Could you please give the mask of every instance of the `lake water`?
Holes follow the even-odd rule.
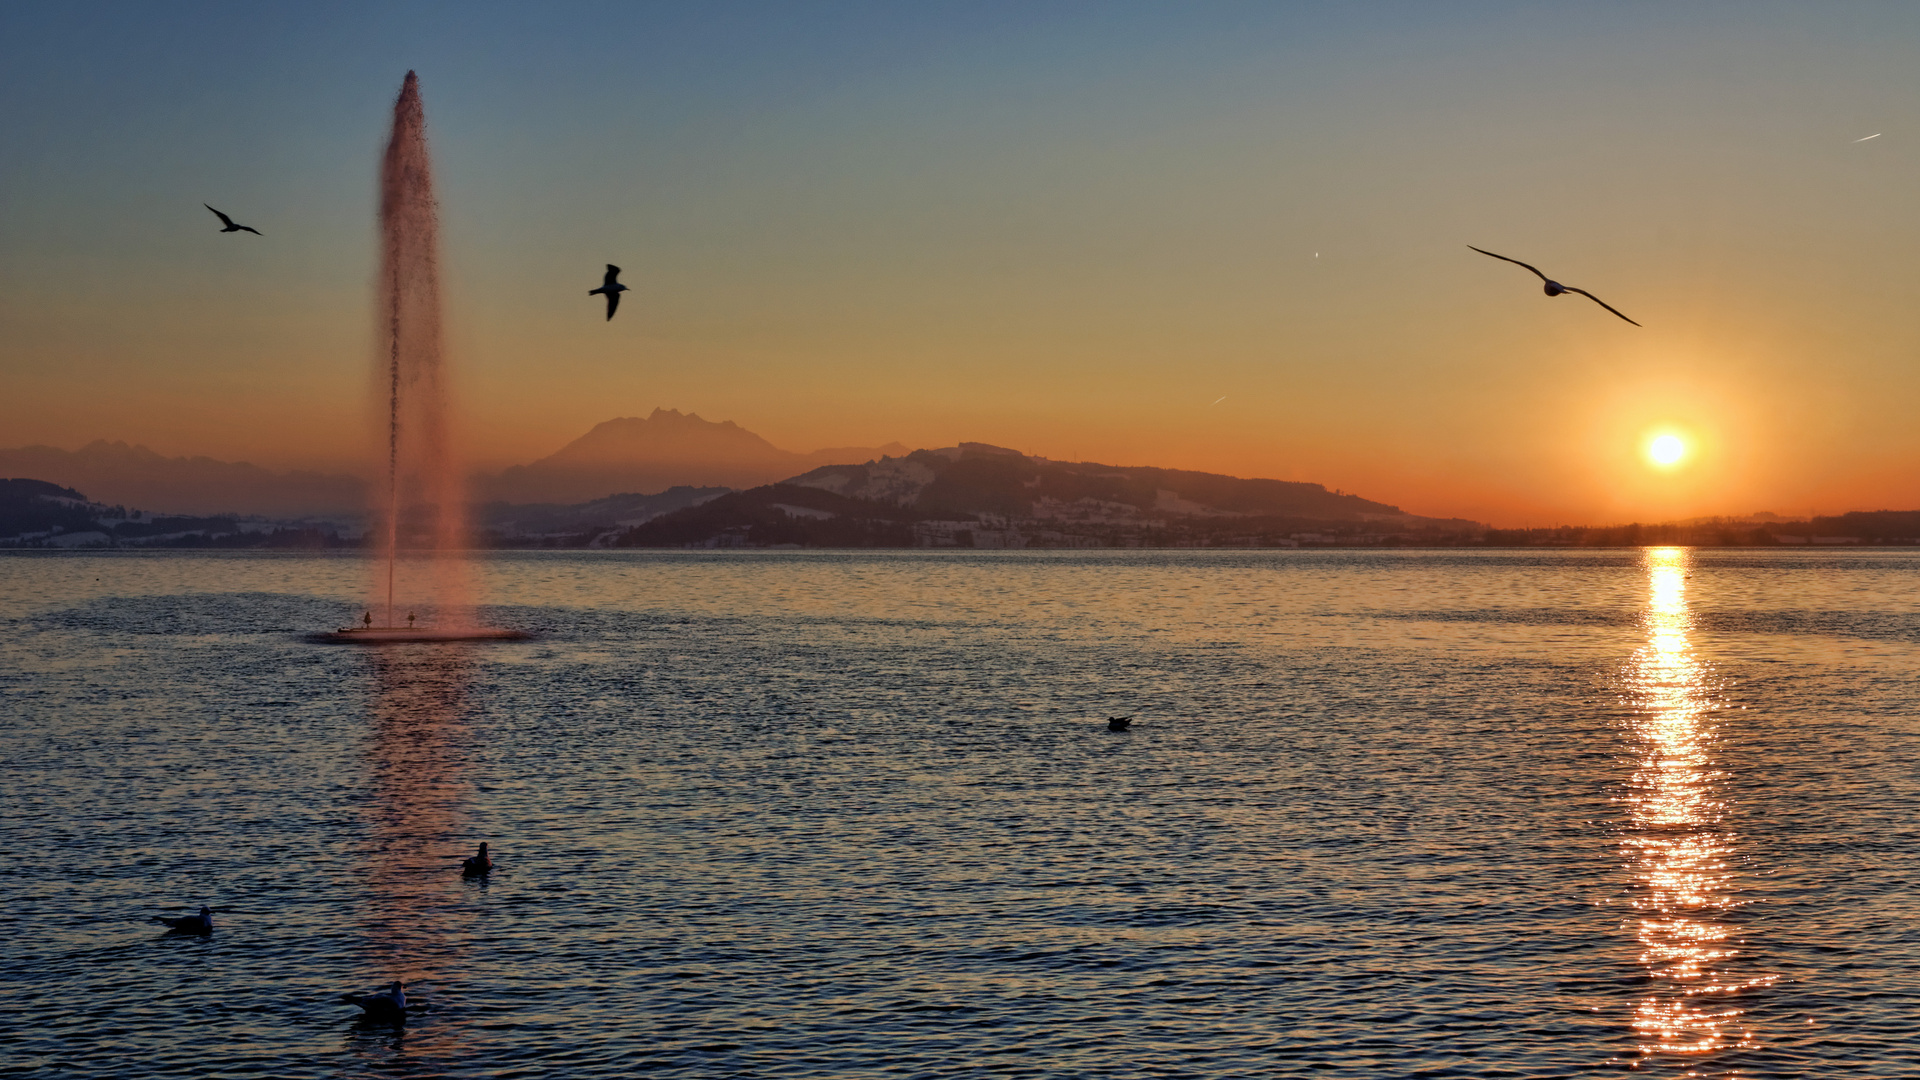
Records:
[[[1920,1075],[1920,828],[1920,557],[1910,553],[1645,550],[1562,552],[515,553],[490,555],[478,573],[491,621],[538,632],[519,643],[339,648],[302,638],[357,616],[367,574],[355,558],[174,552],[0,557],[0,811],[0,1075],[44,1077],[1086,1077],[1730,1075]],[[339,997],[399,978],[430,1008],[401,1028],[359,1022]],[[216,907],[211,937],[174,936],[146,918]],[[485,839],[499,866],[489,880],[463,881],[457,861]]]

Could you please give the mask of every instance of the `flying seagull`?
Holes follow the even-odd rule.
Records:
[[[211,919],[212,909],[203,905],[198,914],[180,917],[153,916],[150,921],[161,923],[169,927],[172,932],[207,935],[211,933],[213,928]]]
[[[202,204],[217,216],[225,226],[220,232],[227,233],[245,231],[258,235],[262,235],[259,231],[248,226],[237,224],[225,214],[204,203]]]
[[[1641,325],[1585,290],[1564,285],[1551,279],[1530,264],[1468,245],[1471,249],[1483,254],[1524,267],[1538,276],[1545,282],[1544,291],[1547,296],[1554,297],[1567,292],[1577,293],[1588,298],[1622,319],[1636,326]]]
[[[605,294],[607,302],[607,320],[612,320],[619,303],[619,293],[628,290],[627,286],[620,284],[617,279],[621,271],[618,266],[607,264],[602,287],[590,291],[588,295]]]

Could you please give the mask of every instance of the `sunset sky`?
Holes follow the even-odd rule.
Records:
[[[475,464],[496,467],[544,456],[601,420],[669,407],[735,421],[786,448],[979,440],[1051,456],[1316,481],[1424,513],[1519,524],[1590,523],[1728,513],[1920,508],[1920,6],[1912,4],[902,3],[9,5],[0,9],[0,446],[112,439],[281,467],[351,468],[363,457],[373,341],[377,157],[401,77],[419,71],[439,180],[451,349]],[[1635,329],[1578,295],[1547,299],[1531,274],[1467,250],[1470,244],[1529,261],[1645,324]],[[590,290],[609,261],[632,289],[611,324]],[[1679,435],[1686,455],[1662,468],[1646,452],[1659,434]],[[266,235],[221,235],[205,201]]]

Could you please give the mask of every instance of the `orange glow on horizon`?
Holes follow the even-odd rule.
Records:
[[[903,24],[926,18],[927,63],[844,65],[835,49],[716,50],[726,18],[693,12],[678,32],[655,34],[643,9],[608,14],[615,31],[477,23],[472,31],[531,58],[501,69],[482,47],[437,57],[430,81],[451,125],[440,171],[448,369],[468,466],[491,473],[544,458],[605,420],[671,408],[737,424],[782,449],[986,442],[1049,457],[1317,483],[1423,514],[1514,527],[1910,507],[1920,494],[1920,444],[1906,415],[1920,391],[1920,325],[1900,284],[1920,219],[1906,188],[1920,145],[1893,137],[1912,102],[1888,98],[1920,55],[1920,18],[1895,8],[1836,22],[1786,8],[1740,21],[1753,53],[1674,33],[1664,18],[1600,19],[1571,6],[1528,21],[1444,5],[1420,19],[1376,20],[1359,7],[1267,5],[1230,20],[1121,13],[1091,39],[1074,18],[1018,19],[1006,38],[949,34],[908,4]],[[252,46],[277,61],[223,76],[225,26],[211,16],[129,9],[114,33],[181,35],[202,62],[131,61],[89,29],[71,50],[24,49],[19,59],[91,94],[35,98],[8,158],[34,164],[11,175],[0,264],[0,449],[125,441],[165,455],[368,477],[364,374],[383,337],[374,296],[377,144],[397,69],[371,78],[361,60],[385,40],[355,15],[319,17],[337,33],[258,32]],[[1467,250],[1469,241],[1536,261],[1632,314],[1633,326],[1580,298],[1549,302],[1522,273]],[[891,55],[890,18],[809,21],[822,38]],[[1772,136],[1825,130],[1855,102],[1887,138]],[[611,259],[634,291],[611,322],[591,289]],[[257,138],[206,140],[199,121],[216,102]],[[1670,423],[1686,450],[1661,467],[1646,442]],[[1512,82],[1506,65],[1522,54],[1566,77]],[[265,233],[222,236],[203,196]],[[1803,48],[1811,28],[1849,47]],[[1426,48],[1432,32],[1451,33],[1460,50]],[[113,303],[92,286],[111,267]]]

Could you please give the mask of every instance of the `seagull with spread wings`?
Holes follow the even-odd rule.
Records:
[[[619,267],[612,264],[607,264],[602,287],[590,291],[588,295],[605,294],[607,303],[606,319],[610,321],[618,307],[621,292],[628,291],[628,287],[619,283],[617,279],[621,271]]]
[[[262,235],[259,231],[248,226],[235,223],[228,215],[203,203],[205,207],[215,214],[225,226],[220,232],[227,233],[242,231],[250,232],[256,235]]]
[[[1469,245],[1470,249],[1491,257],[1519,265],[1534,273],[1545,282],[1544,291],[1547,296],[1554,297],[1567,292],[1576,293],[1585,296],[1617,316],[1635,326],[1641,325],[1585,290],[1564,285],[1551,279],[1532,265]]]

